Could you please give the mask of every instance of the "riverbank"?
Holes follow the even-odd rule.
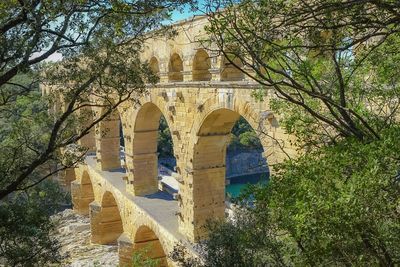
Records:
[[[60,266],[77,267],[93,267],[97,266],[114,267],[118,266],[118,245],[106,245],[90,244],[90,221],[89,217],[76,214],[70,209],[65,209],[65,210],[54,215],[52,217],[58,224],[56,229],[55,238],[61,243],[61,254],[63,258]]]

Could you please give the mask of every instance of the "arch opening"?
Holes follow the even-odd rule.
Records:
[[[192,191],[193,213],[183,220],[194,223],[193,228],[193,239],[198,240],[204,238],[207,234],[204,226],[209,219],[225,219],[226,200],[230,201],[226,194],[226,190],[229,189],[229,181],[245,186],[247,182],[252,183],[249,176],[236,178],[232,176],[227,180],[227,174],[231,174],[227,167],[236,167],[237,171],[241,171],[245,168],[244,163],[248,163],[252,164],[253,157],[248,155],[243,158],[239,155],[243,152],[249,153],[250,149],[245,151],[235,147],[236,143],[231,141],[237,138],[240,142],[240,137],[247,142],[256,147],[257,158],[262,158],[262,147],[259,141],[253,140],[258,138],[251,126],[236,112],[228,109],[223,108],[214,111],[209,114],[202,123],[197,134],[198,138],[194,147],[192,181],[193,179]],[[236,152],[232,160],[227,154],[227,150]],[[252,170],[248,165],[246,171]],[[235,126],[238,121],[242,125]],[[232,129],[236,130],[232,135]]]
[[[232,129],[229,142],[226,151],[226,185],[225,189],[226,195],[226,199],[229,200],[232,198],[238,197],[245,187],[249,184],[262,183],[266,183],[269,178],[269,170],[267,162],[263,154],[264,150],[260,139],[256,132],[244,117],[240,116],[238,120],[235,123]]]
[[[212,76],[209,70],[211,67],[211,61],[209,56],[207,52],[203,49],[199,49],[196,53],[193,62],[192,77],[193,81],[210,81]]]
[[[171,175],[171,173],[175,171],[176,165],[176,159],[174,155],[172,135],[169,127],[165,117],[161,114],[158,132],[157,148],[159,168],[159,174],[161,178],[165,175]]]
[[[112,113],[96,125],[96,151],[97,161],[98,165],[101,170],[110,170],[121,169],[122,166],[125,166],[125,151],[124,146],[125,146],[123,129],[121,120],[118,111],[114,110]],[[126,171],[123,169],[124,173]]]
[[[174,53],[171,57],[169,63],[169,68],[168,77],[170,82],[178,82],[183,81],[183,62],[180,56],[176,53]]]
[[[100,207],[96,206],[96,202],[92,202],[90,205],[91,210],[90,214],[91,220],[91,234],[92,232],[91,240],[93,243],[106,244],[116,244],[119,237],[123,232],[123,226],[118,206],[114,197],[111,192],[107,191],[102,198]]]
[[[233,64],[225,57],[223,57],[222,64],[221,81],[240,81],[244,79],[244,74]],[[242,67],[244,66],[239,58],[235,57],[236,58],[232,58],[232,60],[237,66]]]
[[[170,171],[170,168],[175,166],[176,162],[175,158],[173,156],[173,144],[168,125],[160,109],[154,103],[145,103],[140,109],[137,114],[134,129],[132,164],[133,166],[133,188],[135,195],[145,195],[154,193],[158,191],[158,183],[162,173]],[[164,164],[159,165],[159,161]],[[166,138],[166,136],[171,138]]]
[[[149,258],[157,262],[157,266],[168,266],[167,261],[166,255],[159,239],[155,233],[149,227],[145,226],[140,226],[137,231],[135,235],[134,242],[134,247],[133,252],[143,256],[144,259]]]

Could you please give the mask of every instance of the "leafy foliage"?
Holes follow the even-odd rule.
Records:
[[[151,253],[152,248],[151,245],[149,245],[137,250],[133,253],[130,267],[155,267],[160,265],[160,259],[153,259],[148,257],[149,253]]]
[[[271,178],[267,186],[254,185],[249,187],[246,193],[237,200],[240,208],[236,209],[234,220],[211,222],[207,226],[210,231],[209,238],[202,243],[201,250],[204,261],[196,266],[339,266],[350,265],[395,266],[400,263],[400,209],[400,161],[397,150],[400,146],[400,127],[396,126],[381,133],[382,139],[366,144],[361,143],[356,138],[346,140],[335,146],[322,148],[302,156],[296,161],[287,161],[279,166],[280,171]],[[191,260],[179,257],[182,267]]]
[[[172,157],[174,156],[173,151],[173,143],[171,134],[166,120],[164,116],[161,116],[160,120],[159,131],[158,129],[158,134],[157,153],[158,151],[160,157]]]
[[[233,64],[255,80],[266,90],[274,93],[271,102],[272,110],[279,115],[279,124],[298,139],[296,144],[303,152],[298,157],[274,166],[275,170],[267,186],[251,186],[238,202],[240,207],[231,221],[209,223],[210,237],[201,247],[204,262],[201,266],[393,266],[400,265],[400,209],[400,159],[398,155],[400,144],[399,105],[400,88],[398,78],[400,46],[399,23],[400,6],[398,1],[274,1],[209,1],[208,9],[221,12],[209,13],[211,39],[216,41],[219,51]],[[267,93],[257,92],[259,98]]]
[[[246,120],[241,116],[234,126],[232,130],[231,139],[230,143],[228,147],[228,152],[240,151],[247,150],[262,150],[262,146],[259,138],[254,130]]]
[[[279,173],[273,178],[269,188],[256,190],[256,200],[264,204],[257,207],[253,212],[260,213],[269,212],[272,220],[282,232],[286,233],[292,244],[296,244],[298,254],[292,256],[293,263],[303,265],[328,265],[332,263],[340,265],[374,265],[391,266],[399,263],[400,233],[399,209],[400,199],[400,181],[399,177],[400,161],[398,154],[400,130],[399,125],[381,132],[382,140],[378,140],[365,144],[353,139],[343,141],[332,147],[326,147],[301,157],[297,161],[284,163],[280,167],[283,171]]]
[[[6,1],[1,3],[0,22],[0,115],[18,136],[12,136],[10,132],[3,132],[13,145],[8,144],[5,151],[9,158],[4,157],[0,191],[0,200],[16,190],[22,190],[47,178],[50,174],[72,166],[85,155],[85,148],[77,148],[74,144],[91,131],[97,123],[109,115],[122,103],[126,101],[136,102],[137,97],[146,93],[145,84],[154,83],[159,79],[151,71],[147,62],[141,62],[139,55],[146,39],[161,34],[174,34],[168,27],[163,27],[162,23],[168,18],[172,10],[187,2],[183,0],[174,1],[43,1]],[[18,97],[35,91],[39,82],[46,97],[36,115],[31,115],[17,123],[12,122],[8,115],[15,112]],[[44,63],[44,60],[57,53],[63,57],[63,61],[58,63]],[[42,172],[47,165],[55,161],[60,163],[57,168],[49,172]],[[54,119],[44,118],[43,107],[47,105]],[[27,151],[28,155],[19,159],[13,156],[22,155]],[[21,75],[28,75],[30,82],[26,82]],[[34,131],[42,128],[42,133]],[[34,130],[29,132],[29,126]]]
[[[23,192],[19,192],[11,196],[0,204],[0,242],[0,262],[9,266],[37,266],[37,264],[44,265],[50,263],[56,263],[60,261],[61,257],[59,250],[60,245],[57,240],[52,237],[56,223],[50,219],[50,215],[60,209],[60,205],[66,203],[67,199],[66,194],[61,191],[57,184],[51,181],[46,181],[38,186]]]
[[[383,73],[392,74],[397,72],[395,57],[389,55],[398,54],[399,32],[399,6],[397,2],[389,1],[341,1],[337,0],[325,1],[281,1],[277,0],[259,1],[235,1],[210,1],[208,8],[216,13],[208,12],[210,24],[207,29],[211,37],[204,42],[212,41],[229,62],[251,77],[266,89],[273,91],[277,102],[283,99],[284,105],[291,104],[291,108],[299,114],[306,113],[318,126],[309,129],[322,138],[312,140],[318,146],[325,143],[334,142],[339,138],[354,136],[361,140],[379,138],[380,128],[389,126],[395,119],[394,115],[399,107],[399,84],[377,81],[389,75],[378,76]]]
[[[50,133],[53,121],[48,112],[48,106],[42,98],[38,89],[31,92],[26,95],[16,96],[13,105],[0,109],[0,148],[2,152],[0,155],[0,173],[2,178],[0,181],[0,188],[5,188],[19,172],[23,171],[22,167],[27,162],[31,162],[38,158],[39,151],[45,150],[50,137]],[[29,182],[22,184],[29,187],[29,186],[46,172],[52,173],[50,166],[56,164],[55,158],[50,158],[47,163],[40,168],[35,169],[31,174],[32,178]]]

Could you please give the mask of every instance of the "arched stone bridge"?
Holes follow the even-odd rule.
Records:
[[[239,117],[243,116],[259,134],[269,164],[285,159],[286,155],[295,154],[295,150],[290,145],[290,139],[279,126],[279,116],[272,112],[269,103],[271,98],[268,93],[260,102],[251,95],[259,87],[228,63],[221,56],[210,55],[195,40],[204,34],[203,26],[208,22],[202,18],[175,24],[179,34],[172,40],[149,40],[142,59],[149,61],[152,69],[160,76],[160,82],[155,86],[148,89],[149,93],[140,99],[140,105],[133,106],[123,105],[109,118],[98,125],[95,132],[81,140],[81,145],[88,147],[90,151],[84,164],[66,173],[76,179],[70,184],[75,212],[91,215],[92,242],[103,244],[119,241],[120,264],[128,262],[133,250],[149,247],[148,256],[161,259],[161,265],[175,265],[165,256],[170,253],[177,242],[184,241],[187,245],[205,237],[203,226],[207,219],[225,218],[225,154],[232,127]],[[161,114],[165,117],[172,135],[174,152],[177,162],[176,172],[179,185],[178,196],[174,199],[167,193],[159,190],[157,163],[157,143],[159,123]],[[125,162],[121,166],[120,137],[119,124],[121,120],[125,144]]]

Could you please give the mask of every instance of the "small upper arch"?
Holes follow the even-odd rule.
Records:
[[[237,57],[228,55],[229,59],[225,56],[223,56],[221,64],[221,81],[240,81],[244,79],[244,75],[242,71],[239,68],[243,67],[242,61]]]
[[[151,70],[155,75],[159,76],[160,70],[159,63],[158,59],[154,56],[150,58],[149,65]]]
[[[211,79],[211,74],[209,70],[211,67],[211,61],[209,56],[207,52],[203,49],[198,49],[194,57],[193,62],[192,76],[193,81],[210,81]]]
[[[179,55],[178,53],[174,53],[170,58],[168,68],[168,78],[170,82],[176,82],[183,81],[183,63],[182,59]]]

